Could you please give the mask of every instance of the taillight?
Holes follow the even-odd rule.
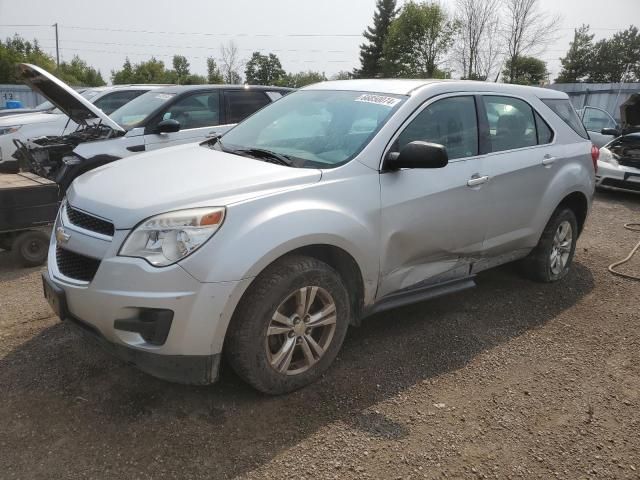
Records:
[[[597,146],[592,144],[591,151],[591,155],[593,163],[593,165],[595,173],[597,173],[598,169],[598,165],[597,163],[600,155],[600,151],[598,147]]]

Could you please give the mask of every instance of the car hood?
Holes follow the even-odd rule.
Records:
[[[93,170],[77,178],[67,192],[67,200],[74,207],[113,221],[116,229],[129,229],[148,217],[169,211],[200,206],[223,206],[281,190],[318,182],[321,177],[321,170],[287,167],[210,149],[195,143],[132,156]]]
[[[98,119],[104,124],[116,131],[125,132],[122,128],[101,110],[94,105],[69,86],[41,68],[30,64],[22,63],[17,66],[22,80],[34,90],[42,95],[79,125],[84,125],[90,120]]]

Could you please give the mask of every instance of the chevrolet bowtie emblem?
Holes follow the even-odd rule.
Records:
[[[70,234],[66,233],[65,229],[62,227],[57,227],[55,235],[56,237],[56,241],[59,243],[64,244],[68,242],[71,236]]]

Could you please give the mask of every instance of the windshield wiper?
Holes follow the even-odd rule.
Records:
[[[253,157],[272,163],[288,166],[293,166],[293,160],[289,157],[283,154],[278,153],[270,150],[258,148],[247,148],[245,149],[235,149],[230,153],[242,153],[247,154]]]

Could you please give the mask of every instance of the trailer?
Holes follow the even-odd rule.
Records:
[[[41,265],[46,261],[52,224],[55,220],[60,203],[59,190],[56,183],[34,174],[23,172],[24,173],[6,174],[0,173],[0,249],[10,250],[23,266],[34,266]]]

